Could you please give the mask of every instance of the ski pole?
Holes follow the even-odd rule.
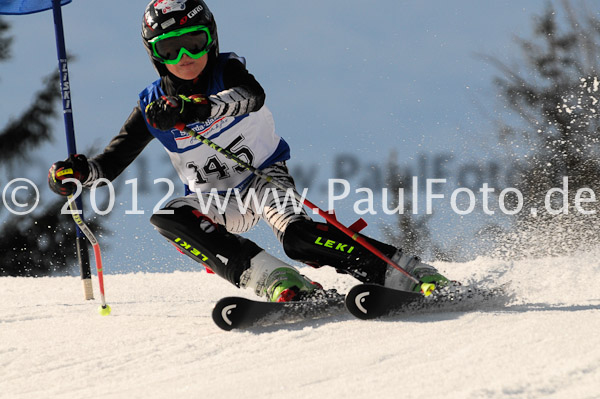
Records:
[[[77,205],[72,195],[68,195],[68,202],[71,210],[71,214],[75,222],[79,228],[85,235],[93,247],[100,293],[101,305],[98,310],[101,316],[105,316],[111,314],[111,307],[106,304],[104,286],[102,261],[99,243],[92,232],[80,216]]]
[[[294,191],[294,196],[296,200],[316,212],[328,222],[333,225],[376,256],[408,277],[416,284],[420,285],[421,291],[425,296],[429,296],[435,289],[435,285],[430,283],[423,283],[400,266],[367,241],[354,230],[345,226],[339,222],[335,216],[322,210],[314,204],[305,198],[300,197],[298,193]],[[182,132],[187,134],[203,143],[257,176],[272,184],[277,188],[286,191],[288,187],[273,179],[273,177],[267,174],[247,163],[231,152],[198,133],[189,128],[184,123],[179,123],[174,127]]]
[[[64,34],[61,4],[61,0],[52,0],[52,5],[55,28],[55,36],[57,52],[60,79],[61,83],[60,85],[63,102],[63,111],[68,155],[71,156],[77,153],[74,129],[69,76]],[[88,250],[87,249],[81,229],[76,228],[76,244],[81,276],[83,282],[84,298],[87,300],[93,299],[93,293]],[[80,196],[76,200],[78,209],[83,209]]]

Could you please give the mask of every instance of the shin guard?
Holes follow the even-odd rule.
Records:
[[[189,206],[175,208],[166,207],[163,211],[172,211],[172,214],[162,213],[153,215],[150,220],[160,234],[164,236],[182,252],[196,261],[205,265],[218,275],[238,286],[241,274],[250,266],[250,259],[263,250],[253,242],[249,240],[228,232],[223,226],[216,224],[197,210]]]
[[[291,223],[287,228],[283,240],[284,249],[289,258],[317,267],[328,265],[333,267],[340,272],[350,274],[362,282],[382,284],[384,283],[387,264],[344,233],[330,224],[320,223],[309,220],[304,220]],[[389,257],[393,256],[398,250],[394,247],[363,236],[366,240]]]

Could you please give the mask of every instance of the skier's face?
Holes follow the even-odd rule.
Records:
[[[193,59],[188,56],[184,54],[178,64],[165,64],[168,71],[177,77],[184,80],[192,80],[198,77],[203,71],[207,64],[208,58],[208,53],[198,59]]]

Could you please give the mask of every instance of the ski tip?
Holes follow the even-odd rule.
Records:
[[[379,310],[373,303],[377,297],[377,295],[372,296],[372,286],[365,284],[360,284],[355,286],[346,294],[345,301],[345,305],[348,311],[357,318],[365,320],[371,319],[376,317],[380,314],[372,312]]]
[[[429,283],[422,283],[421,286],[421,292],[427,297],[431,295],[435,289],[436,288],[435,284]]]
[[[212,316],[213,320],[218,327],[226,331],[230,331],[235,328],[237,328],[237,326],[241,312],[239,312],[239,307],[243,306],[244,299],[236,297],[227,297],[218,301],[214,308],[213,307]]]

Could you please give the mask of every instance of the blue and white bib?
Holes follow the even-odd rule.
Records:
[[[164,146],[180,178],[184,183],[188,192],[210,192],[214,187],[220,192],[225,192],[231,188],[243,189],[251,179],[252,173],[222,155],[194,138],[176,129],[161,131],[147,124],[148,129]],[[274,121],[271,113],[265,105],[260,110],[245,115],[234,117],[225,117],[189,124],[189,128],[209,139],[218,145],[230,151],[246,162],[259,169],[290,159],[290,150],[288,144],[282,138],[275,134]],[[222,73],[224,64],[231,58],[237,59],[245,64],[245,60],[232,53],[222,53],[219,57],[206,93],[201,93],[208,96],[225,90]],[[150,85],[140,93],[140,108],[146,121],[145,107],[165,94],[160,86],[161,78]]]

